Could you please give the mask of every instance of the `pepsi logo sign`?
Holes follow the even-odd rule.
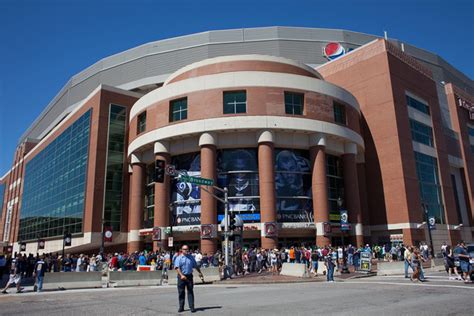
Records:
[[[330,60],[333,60],[345,54],[346,52],[345,48],[339,43],[335,42],[333,42],[326,44],[323,49],[323,56]]]

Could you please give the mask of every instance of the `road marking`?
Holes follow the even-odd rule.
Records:
[[[391,285],[412,286],[418,286],[431,287],[452,288],[467,289],[474,290],[474,286],[466,286],[458,285],[460,286],[450,285],[426,284],[427,283],[402,283],[392,282],[364,281],[347,281],[345,282],[336,282],[336,284],[340,284],[344,283],[349,284],[372,284],[387,285]]]

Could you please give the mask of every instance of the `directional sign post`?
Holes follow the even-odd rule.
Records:
[[[181,175],[180,178],[181,181],[190,183],[198,185],[203,185],[212,186],[214,183],[215,182],[211,179],[196,177],[184,175]]]

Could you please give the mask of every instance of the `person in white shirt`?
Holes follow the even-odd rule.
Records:
[[[202,261],[202,255],[200,251],[197,251],[197,252],[195,256],[195,260],[198,267],[201,267]]]

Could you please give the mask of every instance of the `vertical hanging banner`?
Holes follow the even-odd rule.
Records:
[[[350,230],[350,225],[348,221],[348,214],[347,210],[341,210],[340,213],[340,229],[341,231],[345,231]]]
[[[26,244],[27,243],[23,242],[21,243],[20,244],[20,252],[22,252],[26,251]]]
[[[429,216],[428,219],[428,225],[430,230],[436,230],[436,220],[434,216]]]
[[[72,245],[72,235],[70,233],[66,233],[64,236],[64,246],[66,246],[67,247]]]
[[[152,240],[155,241],[161,241],[162,239],[161,228],[159,227],[154,227],[152,233]]]
[[[45,247],[45,240],[43,239],[39,239],[38,242],[38,250],[43,250]]]
[[[104,242],[112,242],[113,240],[113,231],[112,227],[109,226],[105,226],[104,229]]]

